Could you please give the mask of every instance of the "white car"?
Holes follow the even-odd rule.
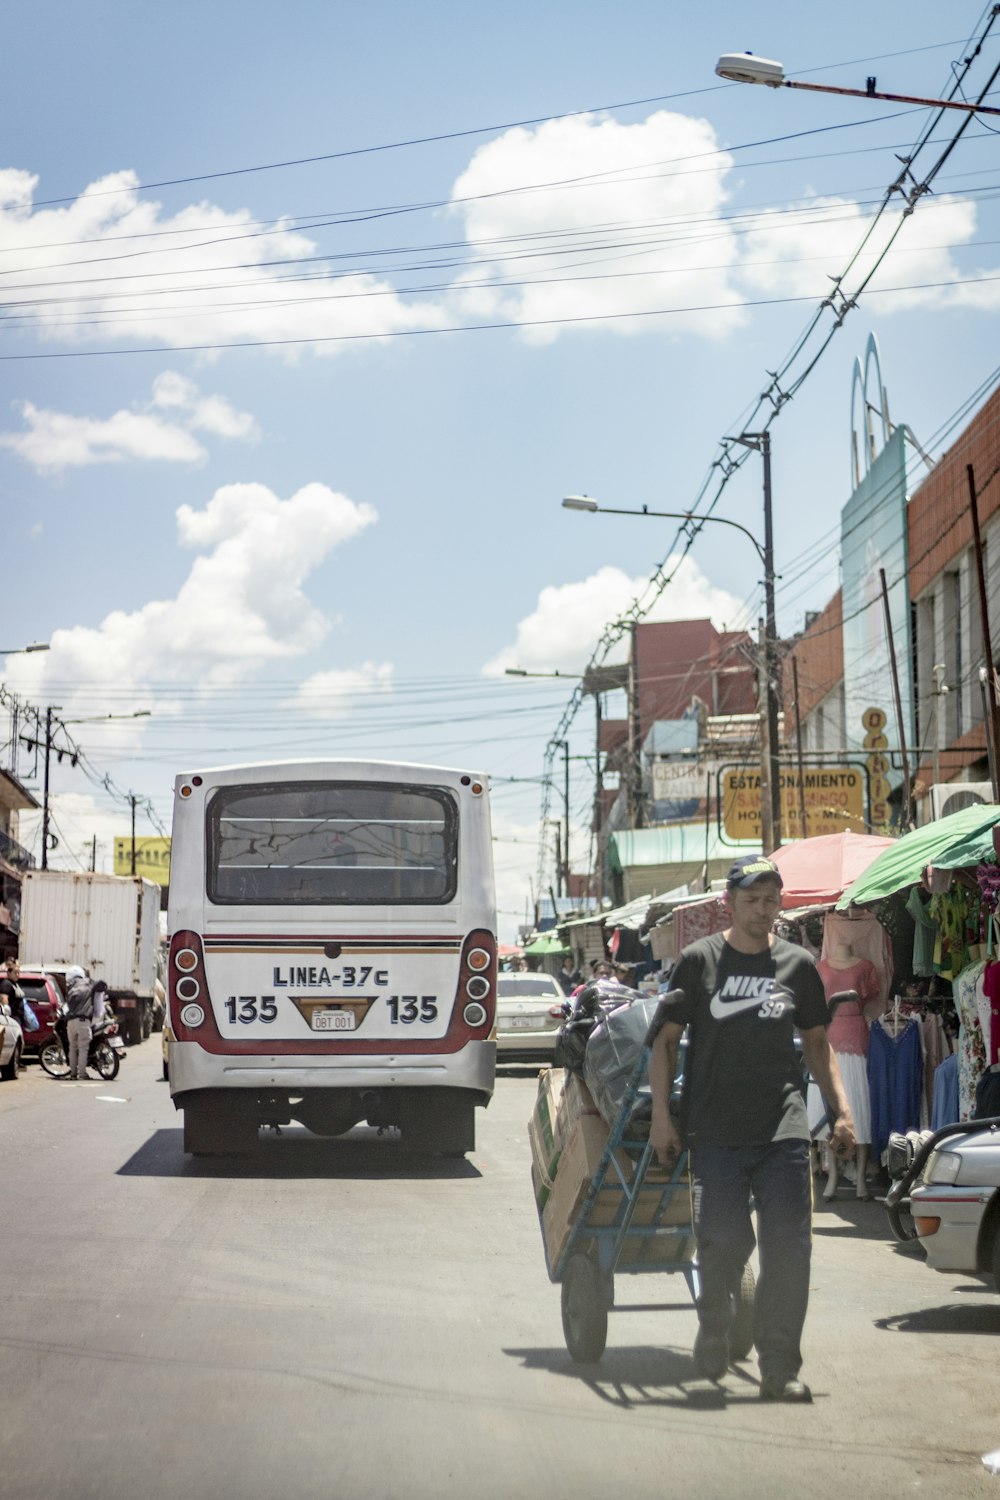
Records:
[[[555,978],[543,973],[519,972],[501,972],[497,979],[496,1032],[498,1060],[552,1063],[557,1034],[565,1016],[566,997]]]
[[[0,1078],[6,1081],[16,1081],[19,1071],[24,1042],[20,1025],[13,1017],[9,1007],[5,1004],[0,1004]]]
[[[944,1127],[921,1144],[907,1170],[893,1182],[885,1202],[894,1234],[901,1240],[918,1240],[927,1252],[928,1266],[944,1273],[991,1274],[1000,1292],[1000,1120],[994,1118]],[[903,1215],[906,1206],[912,1219],[912,1228]]]

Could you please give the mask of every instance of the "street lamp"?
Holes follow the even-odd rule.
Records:
[[[771,497],[770,435],[766,430],[760,433],[744,433],[732,440],[761,451],[764,463],[764,503],[765,541],[763,547],[748,529],[739,523],[723,517],[677,512],[652,511],[645,505],[640,509],[622,509],[602,506],[592,497],[581,495],[565,496],[562,501],[563,508],[590,513],[606,513],[682,520],[692,526],[708,523],[726,525],[741,532],[753,545],[764,567],[765,617],[761,670],[764,702],[761,768],[761,807],[762,841],[769,854],[781,844],[779,747],[778,742],[778,707],[776,687],[776,635]]]
[[[33,643],[21,648],[0,648],[0,656],[6,656],[14,654],[23,654],[49,651],[51,648],[49,643]]]
[[[876,77],[868,77],[865,90],[813,83],[786,78],[782,63],[747,53],[727,53],[720,57],[715,68],[716,75],[728,80],[741,83],[762,85],[773,88],[785,87],[807,91],[941,108],[955,109],[969,113],[1000,115],[1000,108],[956,99],[950,100],[876,91]]]

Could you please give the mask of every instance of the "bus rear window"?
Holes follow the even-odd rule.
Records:
[[[208,897],[213,903],[258,905],[307,904],[323,905],[446,904],[454,898],[457,882],[457,807],[445,790],[399,784],[343,781],[220,788],[207,809]]]

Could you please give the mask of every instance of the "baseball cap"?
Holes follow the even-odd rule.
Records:
[[[779,886],[783,886],[779,870],[775,864],[761,855],[746,855],[735,860],[728,871],[727,880],[727,888],[749,888],[758,880],[764,878],[776,880]]]

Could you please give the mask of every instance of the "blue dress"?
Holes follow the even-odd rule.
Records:
[[[875,1160],[879,1160],[888,1143],[889,1133],[920,1129],[923,1064],[919,1024],[914,1020],[909,1020],[895,1038],[880,1021],[875,1024],[870,1033],[867,1066],[872,1109],[871,1132],[871,1151]]]

